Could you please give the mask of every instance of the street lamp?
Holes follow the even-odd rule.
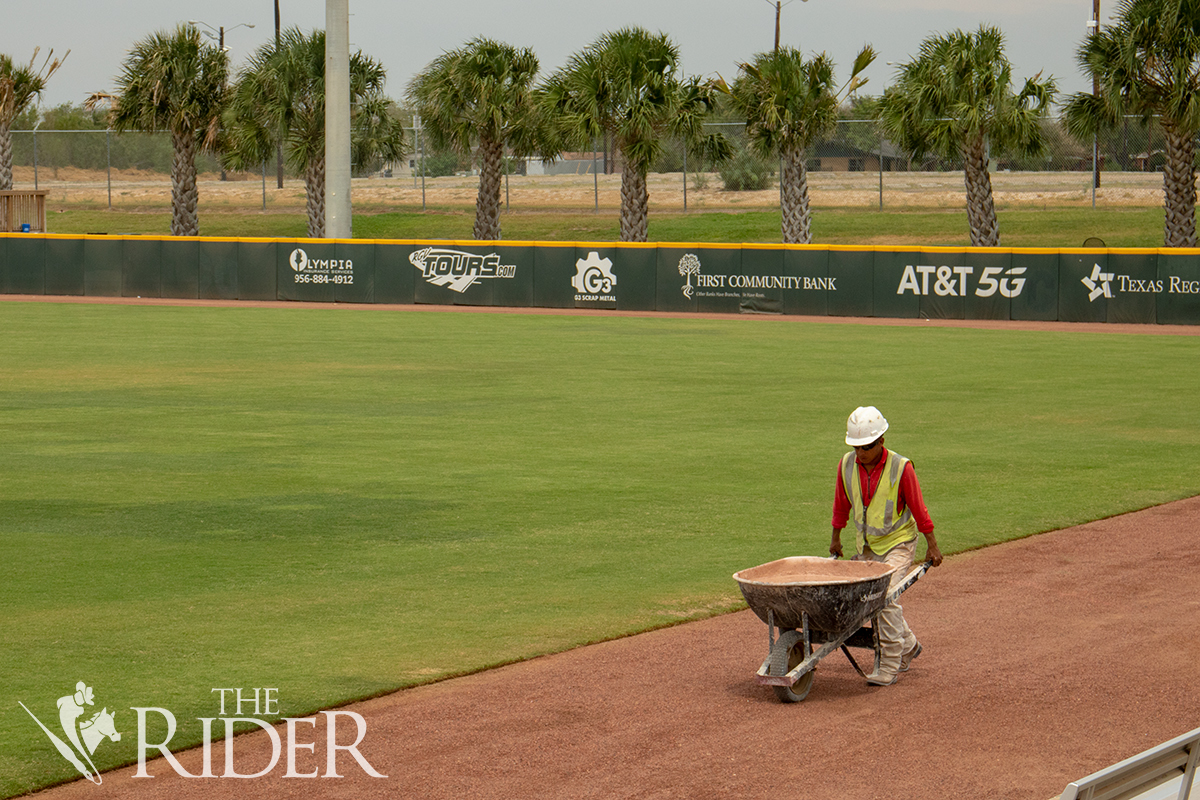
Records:
[[[219,48],[223,53],[228,51],[224,44],[225,27],[214,28],[207,23],[197,20],[189,20],[189,24],[194,25],[199,25],[209,29],[208,31],[200,31],[209,38],[217,40]],[[240,27],[255,28],[254,24],[248,23],[241,23],[230,28],[231,31]],[[223,166],[220,172],[220,181],[227,181],[227,173]],[[215,37],[211,31],[215,31],[217,35]]]
[[[786,3],[783,3],[782,0],[766,0],[767,3],[775,5],[775,30],[774,49],[777,53],[780,43],[780,22],[781,10],[784,5],[788,5],[795,0],[790,0]],[[808,2],[806,0],[801,1]]]
[[[217,40],[219,48],[223,51],[227,50],[224,45],[225,26],[216,28],[202,21],[196,20],[189,20],[189,24],[202,26],[209,29],[201,32],[210,38]],[[244,27],[252,29],[256,26],[250,23],[241,23],[228,29],[231,31],[240,27]]]

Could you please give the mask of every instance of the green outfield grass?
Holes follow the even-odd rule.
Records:
[[[7,644],[0,651],[0,794],[8,796],[77,777],[17,703],[56,723],[55,700],[86,680],[125,736],[96,750],[97,765],[109,768],[136,759],[135,705],[170,708],[181,724],[172,746],[199,741],[199,717],[216,717],[215,687],[278,687],[282,715],[293,716],[409,685],[737,608],[742,603],[730,573],[777,557],[826,553],[835,467],[848,413],[859,404],[878,404],[892,423],[888,444],[915,461],[944,552],[953,553],[1200,493],[1193,457],[1200,430],[1178,417],[1199,389],[1200,337],[852,325],[760,317],[717,320],[398,311],[379,308],[276,309],[1,303],[0,569]],[[748,680],[762,653],[746,653]],[[936,571],[921,586],[936,593]]]
[[[1163,243],[1163,213],[1161,208],[1092,208],[1001,209],[998,213],[1002,244],[1009,247],[1079,247],[1089,237],[1100,236],[1109,247],[1161,247]],[[839,209],[814,209],[812,228],[815,244],[968,245],[970,241],[965,210]],[[779,211],[715,212],[650,212],[649,235],[650,241],[719,242],[781,242]],[[471,239],[474,210],[444,208],[428,211],[355,211],[354,237],[373,239]],[[617,212],[544,212],[519,210],[503,214],[502,229],[505,240],[568,241],[618,241],[620,236]],[[137,212],[70,207],[50,217],[48,224],[52,233],[169,234],[171,214],[164,210]],[[200,215],[200,232],[206,236],[305,238],[306,220],[300,212],[202,211]]]

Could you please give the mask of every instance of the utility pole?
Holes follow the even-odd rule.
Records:
[[[284,178],[284,170],[282,150],[282,139],[277,142],[277,188],[282,190]],[[280,47],[280,35],[281,21],[279,0],[274,0],[275,40],[277,53]]]

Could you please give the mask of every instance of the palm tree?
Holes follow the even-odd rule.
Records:
[[[278,43],[267,43],[252,54],[233,89],[226,118],[225,164],[234,169],[258,168],[276,155],[276,143],[282,140],[288,167],[304,175],[309,237],[322,238],[325,228],[325,91],[325,31],[316,30],[307,36],[295,27],[282,32]],[[352,155],[359,166],[380,159],[387,161],[404,156],[402,122],[390,113],[390,102],[382,94],[386,74],[382,65],[358,51],[350,56]]]
[[[653,34],[635,26],[608,33],[569,59],[568,64],[552,75],[539,90],[541,102],[565,147],[588,149],[597,138],[608,137],[622,158],[621,241],[647,241],[648,194],[645,175],[663,148],[664,136],[680,136],[691,151],[702,152],[711,163],[725,158],[731,149],[726,139],[718,135],[705,136],[702,127],[705,114],[712,108],[714,85],[695,78],[683,79],[679,76],[679,52],[665,34]]]
[[[982,26],[973,34],[959,30],[929,37],[922,44],[918,58],[899,67],[897,81],[880,99],[879,115],[886,135],[918,159],[931,151],[951,160],[963,160],[971,246],[998,246],[999,234],[987,161],[989,148],[1030,156],[1044,151],[1044,137],[1039,123],[1048,113],[1056,89],[1053,77],[1040,81],[1041,73],[1026,81],[1018,95],[1011,90],[1011,66],[1004,53],[1003,36],[996,27]]]
[[[1114,24],[1093,33],[1078,50],[1077,61],[1099,86],[1098,94],[1074,94],[1065,106],[1065,119],[1069,131],[1078,138],[1090,138],[1100,131],[1117,127],[1124,115],[1138,115],[1147,123],[1157,116],[1165,138],[1166,160],[1163,170],[1165,210],[1164,243],[1166,247],[1196,247],[1195,143],[1200,127],[1200,4],[1196,0],[1121,0]]]
[[[481,171],[473,236],[478,240],[497,240],[501,238],[500,211],[501,168],[505,146],[513,147],[515,156],[522,157],[533,153],[540,126],[532,88],[540,65],[534,51],[477,37],[459,49],[442,54],[413,79],[407,90],[408,100],[419,114],[424,128],[435,148],[455,151],[469,157],[474,147],[478,148]]]
[[[197,191],[195,159],[198,150],[216,151],[220,127],[220,120],[227,93],[228,57],[220,48],[206,44],[197,28],[191,25],[179,25],[173,33],[157,32],[135,44],[123,65],[110,113],[110,123],[116,131],[170,132],[173,152],[172,171],[172,236],[198,236]]]
[[[12,168],[12,150],[11,127],[15,118],[23,112],[34,98],[39,97],[49,78],[61,65],[70,51],[60,59],[54,59],[52,49],[39,69],[36,65],[39,48],[35,48],[28,66],[15,64],[9,56],[0,53],[0,191],[11,190],[13,185]]]
[[[811,243],[809,202],[805,162],[807,149],[836,128],[841,95],[834,85],[834,63],[825,53],[806,61],[798,49],[785,47],[772,52],[756,54],[753,62],[740,64],[740,74],[729,91],[734,106],[745,119],[748,138],[763,157],[780,159],[782,163],[781,186],[782,235],[784,243]],[[847,94],[866,82],[857,76],[875,59],[875,51],[868,45],[856,56],[851,77],[842,90]]]

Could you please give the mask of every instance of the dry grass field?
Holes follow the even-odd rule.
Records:
[[[809,175],[813,207],[872,208],[895,208],[961,209],[966,199],[961,172],[933,173],[899,172],[876,173],[814,172]],[[102,171],[40,168],[36,188],[47,191],[48,210],[113,207],[131,211],[170,207],[170,181],[168,175],[134,170],[113,172],[111,178]],[[365,211],[422,208],[456,210],[473,208],[479,180],[474,176],[428,178],[392,177],[355,178],[352,190],[356,209]],[[513,176],[506,180],[505,199],[510,210],[567,210],[618,209],[620,202],[620,175]],[[733,211],[766,210],[778,207],[778,190],[724,192],[719,174],[688,175],[686,198],[682,172],[649,175],[650,209],[700,211]],[[1083,172],[1000,172],[991,176],[998,208],[1084,207],[1092,205],[1091,174]],[[214,211],[239,208],[290,211],[304,209],[305,197],[302,180],[290,176],[278,190],[273,174],[232,174],[223,182],[216,173],[200,175],[200,205]],[[1154,207],[1161,204],[1161,173],[1105,172],[1095,198],[1097,207]],[[35,182],[32,167],[15,168],[15,189],[33,189]]]

